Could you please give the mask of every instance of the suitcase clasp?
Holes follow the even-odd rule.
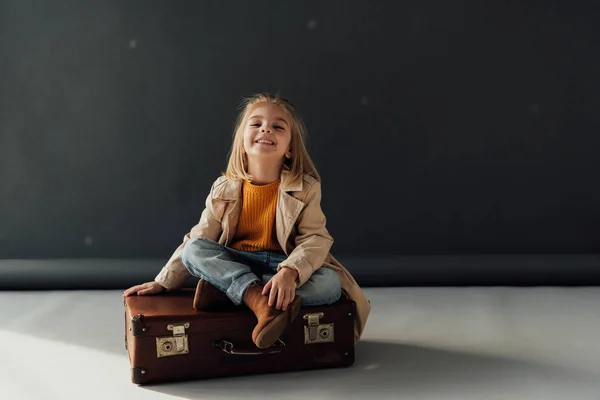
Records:
[[[318,313],[309,313],[304,315],[303,318],[307,320],[307,324],[304,328],[305,338],[305,344],[322,343],[334,342],[334,323],[321,324],[320,320],[324,315],[323,311]]]
[[[169,356],[180,355],[189,353],[188,341],[188,337],[185,332],[185,331],[190,325],[189,321],[184,323],[172,324],[168,324],[166,328],[170,331],[173,331],[173,336],[159,337],[156,338],[157,358]]]

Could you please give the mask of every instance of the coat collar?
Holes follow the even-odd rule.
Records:
[[[231,201],[239,199],[241,195],[242,179],[231,181],[223,177],[221,182],[217,183],[214,190],[213,198],[223,200]],[[281,178],[280,191],[288,192],[297,191],[302,191],[303,185],[303,181],[296,183],[292,182],[289,167],[284,165],[281,171],[280,180]]]
[[[290,181],[290,174],[289,169],[284,168],[281,172],[281,181],[278,194],[277,209],[275,216],[277,239],[280,245],[286,254],[293,250],[287,246],[293,228],[297,219],[302,211],[305,203],[287,192],[300,191],[303,189],[303,181],[296,185]],[[213,189],[212,202],[213,210],[218,215],[227,215],[222,218],[223,236],[222,242],[226,246],[234,237],[242,208],[242,203],[240,200],[242,196],[242,184],[243,180],[238,180],[230,181],[224,177],[220,177]]]

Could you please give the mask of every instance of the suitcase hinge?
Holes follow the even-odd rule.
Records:
[[[158,337],[156,338],[157,358],[169,356],[188,354],[189,352],[188,341],[188,337],[186,333],[186,330],[190,325],[189,321],[184,323],[172,324],[167,325],[167,329],[173,332],[173,336]]]
[[[320,322],[320,318],[324,317],[324,313],[320,312],[318,313],[311,313],[305,314],[303,318],[307,320],[307,324],[304,328],[305,338],[305,344],[322,343],[334,342],[334,323],[322,324]]]

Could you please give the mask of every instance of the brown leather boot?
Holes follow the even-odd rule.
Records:
[[[225,293],[215,287],[204,279],[200,279],[197,286],[193,302],[193,307],[200,311],[215,311],[215,310],[231,308],[235,307],[234,303],[229,299]]]
[[[291,304],[289,304],[286,311],[278,310],[273,306],[268,306],[268,296],[262,294],[263,285],[255,281],[247,290],[244,296],[243,301],[255,314],[258,320],[257,324],[252,333],[252,339],[256,346],[262,349],[269,347],[275,343],[285,330],[289,323],[293,321],[300,311],[302,301],[301,297],[296,295]]]

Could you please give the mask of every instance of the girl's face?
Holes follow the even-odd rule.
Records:
[[[285,113],[279,106],[272,104],[257,105],[251,112],[244,128],[243,143],[244,149],[249,158],[261,159],[280,159],[283,161],[285,157],[291,158],[290,144],[291,142],[291,127],[288,116]]]

